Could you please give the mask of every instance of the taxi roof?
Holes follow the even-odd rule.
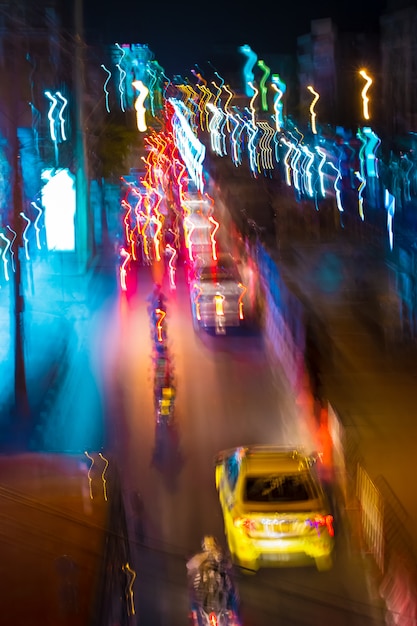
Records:
[[[293,449],[265,446],[253,446],[246,449],[244,456],[246,467],[246,471],[252,473],[262,473],[279,472],[281,473],[305,471],[309,468],[310,464],[308,455],[298,449]]]

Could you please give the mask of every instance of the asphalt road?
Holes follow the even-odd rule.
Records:
[[[304,421],[286,382],[285,369],[272,368],[261,334],[254,329],[239,335],[217,337],[193,331],[186,281],[182,273],[178,273],[177,289],[169,295],[167,316],[170,347],[174,359],[177,390],[175,427],[161,429],[156,426],[152,398],[152,349],[146,299],[153,287],[150,268],[142,268],[135,281],[135,294],[129,298],[122,294],[106,306],[96,327],[94,368],[101,383],[108,415],[108,441],[119,461],[123,478],[137,579],[135,587],[138,624],[179,626],[187,622],[188,604],[185,569],[186,559],[198,551],[203,534],[210,533],[224,541],[222,519],[214,484],[213,458],[219,450],[248,443],[301,444],[308,448],[314,447],[315,434]],[[244,626],[260,626],[274,624],[316,624],[329,623],[362,625],[377,623],[380,617],[378,600],[371,598],[364,563],[347,519],[342,502],[338,502],[338,532],[334,569],[320,574],[311,566],[262,570],[252,577],[236,572],[242,603],[242,617]]]

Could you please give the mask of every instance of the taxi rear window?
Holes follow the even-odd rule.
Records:
[[[244,500],[248,502],[268,503],[303,502],[317,497],[317,490],[310,476],[305,473],[299,473],[292,475],[283,475],[247,476],[244,489]]]

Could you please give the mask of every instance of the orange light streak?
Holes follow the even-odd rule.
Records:
[[[207,219],[214,225],[214,228],[210,235],[211,242],[212,244],[212,256],[213,260],[217,261],[217,244],[215,239],[215,235],[220,226],[218,222],[211,216]]]
[[[239,283],[238,287],[240,287],[242,291],[239,297],[238,303],[239,311],[239,319],[242,320],[244,319],[243,306],[243,299],[247,291],[247,288],[241,283]]]
[[[161,343],[163,338],[162,335],[162,323],[166,315],[166,312],[161,309],[157,308],[155,311],[159,318],[156,324],[158,341]]]

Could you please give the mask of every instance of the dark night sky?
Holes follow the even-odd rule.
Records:
[[[96,37],[106,43],[134,43],[147,44],[169,77],[177,73],[187,74],[194,64],[209,61],[214,46],[225,44],[237,46],[248,43],[261,59],[263,55],[277,53],[295,53],[297,36],[310,32],[310,20],[328,17],[332,17],[340,29],[352,31],[377,32],[379,27],[379,17],[386,9],[388,0],[342,0],[338,2],[327,0],[308,2],[304,0],[289,0],[285,2],[265,0],[259,3],[235,2],[225,0],[169,2],[165,0],[144,3],[138,0],[84,0],[85,25],[85,36],[91,44]]]

